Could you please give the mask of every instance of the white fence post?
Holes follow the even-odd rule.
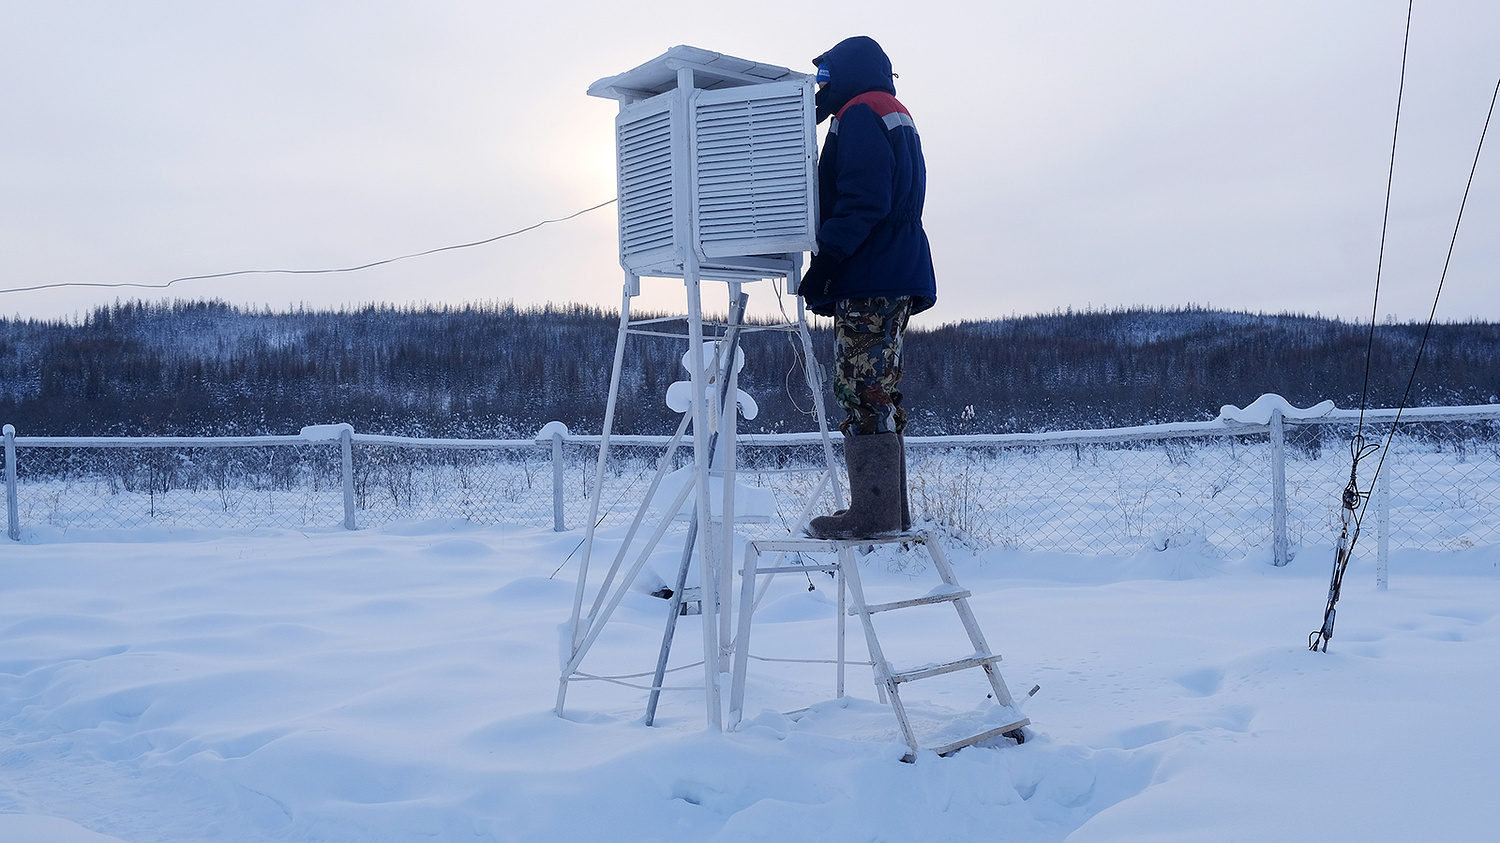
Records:
[[[552,434],[553,494],[554,530],[558,532],[565,531],[564,499],[563,495],[564,485],[564,463],[563,430],[554,430]]]
[[[569,434],[568,428],[561,421],[549,421],[537,433],[534,440],[537,447],[545,447],[550,445],[551,451],[554,531],[561,532],[566,531],[564,507],[565,464],[564,441]]]
[[[1269,436],[1272,474],[1272,528],[1273,564],[1278,567],[1287,565],[1289,561],[1289,551],[1287,537],[1287,506],[1285,468],[1285,425],[1282,411],[1278,407],[1271,412]]]
[[[1376,586],[1378,590],[1386,590],[1388,586],[1388,575],[1390,528],[1390,475],[1392,466],[1388,465],[1377,476],[1377,523],[1378,531],[1376,577]],[[1388,451],[1386,457],[1390,456]]]
[[[19,541],[20,537],[17,490],[17,474],[15,440],[15,428],[10,424],[5,424],[3,428],[6,490],[7,500],[7,536],[14,541]]]
[[[340,431],[341,454],[344,515],[344,526],[348,531],[357,529],[355,518],[355,496],[353,480],[352,451],[352,429],[346,428]]]

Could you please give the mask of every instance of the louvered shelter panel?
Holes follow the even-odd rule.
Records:
[[[643,271],[656,264],[679,260],[675,239],[678,200],[674,162],[675,137],[680,133],[673,95],[657,97],[622,111],[616,120],[619,205],[619,239],[622,265],[634,271]]]
[[[698,92],[693,100],[694,228],[701,252],[707,259],[808,251],[816,243],[816,142],[812,86],[802,79],[726,90]]]

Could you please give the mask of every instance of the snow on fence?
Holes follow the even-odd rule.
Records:
[[[1323,405],[1303,412],[1276,402],[1260,402],[1212,421],[1034,434],[907,437],[913,514],[973,544],[1098,555],[1195,544],[1210,554],[1237,556],[1264,548],[1281,564],[1303,544],[1328,543],[1337,534],[1340,493],[1349,477],[1349,440],[1360,414]],[[358,434],[350,425],[319,425],[292,436],[206,437],[26,437],[4,426],[8,537],[20,541],[23,525],[37,537],[56,532],[145,527],[284,528],[366,527],[393,521],[448,518],[487,523],[550,525],[558,531],[583,526],[600,437],[575,435],[553,422],[534,439],[432,439]],[[1408,409],[1388,454],[1367,525],[1383,555],[1388,547],[1451,549],[1500,542],[1500,405]],[[748,531],[785,534],[815,486],[821,451],[817,434],[742,435],[739,441],[742,481],[773,490],[780,517]],[[628,522],[662,456],[668,436],[613,436],[602,510],[605,525]],[[1382,443],[1396,412],[1366,411],[1366,438]],[[1373,474],[1378,455],[1361,464],[1363,483]]]

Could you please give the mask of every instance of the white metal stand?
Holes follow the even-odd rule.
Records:
[[[733,628],[732,607],[735,460],[737,413],[734,345],[741,326],[745,298],[739,282],[729,282],[731,316],[709,368],[688,367],[692,401],[668,447],[586,615],[583,611],[607,468],[614,415],[623,373],[625,338],[631,333],[676,336],[655,327],[666,319],[630,320],[631,293],[639,289],[639,278],[629,278],[625,287],[614,365],[569,626],[568,656],[560,675],[556,714],[563,715],[570,682],[600,677],[580,673],[580,665],[691,494],[696,500],[683,548],[682,562],[668,610],[666,631],[651,691],[647,722],[652,720],[690,565],[696,559],[699,574],[703,651],[705,713],[709,729],[722,729],[721,676],[730,673]],[[844,505],[842,488],[837,481],[832,442],[822,402],[822,386],[800,298],[796,325],[770,326],[774,329],[798,331],[807,358],[806,373],[824,451],[825,471],[809,506],[813,506],[822,489],[831,486],[838,507]],[[657,492],[689,427],[692,431],[694,476],[660,514],[658,523],[643,543],[636,541]],[[684,282],[687,300],[686,338],[691,360],[698,359],[694,350],[703,348],[705,337],[698,266],[690,260]],[[723,483],[722,504],[717,513],[712,506],[710,484],[717,476]],[[804,511],[795,527],[799,529],[812,513]],[[783,278],[795,273],[798,267],[790,263]],[[627,568],[625,562],[634,551],[635,559]]]
[[[983,669],[995,701],[1003,708],[999,723],[991,728],[932,748],[940,756],[1000,735],[1024,740],[1020,730],[1031,722],[1020,714],[998,668],[1001,657],[991,651],[967,602],[972,593],[960,586],[942,548],[930,533],[924,531],[874,539],[834,540],[795,538],[748,541],[744,555],[738,627],[731,684],[729,724],[732,730],[742,721],[753,614],[765,588],[756,589],[758,578],[790,573],[829,572],[838,576],[837,655],[836,694],[842,699],[844,692],[845,644],[845,614],[858,616],[863,627],[869,656],[882,702],[889,701],[909,750],[904,760],[913,760],[920,747],[900,695],[901,684],[968,669]],[[973,655],[959,660],[901,671],[893,670],[882,649],[872,618],[877,613],[947,602],[954,607],[974,649]],[[926,544],[943,585],[925,596],[873,605],[866,602],[853,549],[860,546],[895,542]],[[787,553],[834,553],[835,561],[825,564],[780,564]],[[774,565],[760,567],[761,554],[769,552],[779,553]],[[852,605],[846,611],[844,602],[846,590]]]

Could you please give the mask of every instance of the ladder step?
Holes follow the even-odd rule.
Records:
[[[794,573],[815,572],[834,573],[838,571],[838,565],[788,565],[774,568],[756,568],[754,572],[757,576]]]
[[[891,674],[892,681],[898,684],[945,674],[961,670],[979,667],[1000,662],[1002,657],[998,655],[975,655],[975,656],[955,661],[908,671],[896,672]]]
[[[940,756],[946,756],[962,748],[996,737],[1003,735],[1030,724],[1029,718],[1023,718],[1013,723],[986,731],[933,749]]]
[[[959,590],[953,592],[926,596],[922,597],[867,606],[866,610],[871,614],[898,609],[947,602],[953,602],[973,596],[969,590]],[[852,616],[858,615],[858,609],[850,608],[847,613]]]

